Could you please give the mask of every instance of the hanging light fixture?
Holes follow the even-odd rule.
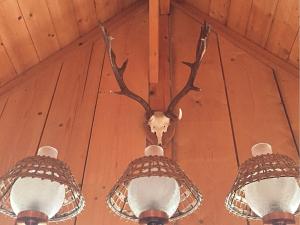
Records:
[[[0,212],[11,217],[16,218],[16,224],[24,225],[30,225],[47,224],[48,221],[62,221],[73,217],[80,213],[84,206],[84,199],[80,192],[80,190],[74,179],[68,166],[63,162],[57,159],[58,152],[55,148],[48,146],[40,147],[36,156],[26,158],[20,161],[6,174],[0,178]]]
[[[119,216],[126,219],[149,225],[162,225],[170,221],[174,221],[188,215],[198,208],[202,201],[202,195],[176,163],[176,162],[164,156],[162,147],[167,146],[174,136],[176,124],[182,118],[182,112],[180,109],[178,116],[174,111],[177,104],[189,91],[199,91],[200,89],[194,85],[195,78],[205,52],[209,28],[205,22],[201,28],[200,36],[197,44],[195,60],[194,63],[184,62],[190,69],[190,74],[188,80],[183,88],[171,101],[165,112],[157,111],[153,110],[147,101],[130,90],[125,84],[123,74],[126,70],[127,60],[119,68],[116,62],[116,56],[112,48],[111,42],[113,38],[109,35],[106,29],[101,25],[103,35],[113,72],[120,88],[119,94],[124,95],[138,102],[145,110],[145,114],[146,120],[144,124],[147,142],[151,145],[145,149],[145,156],[132,161],[122,176],[109,193],[107,199],[108,206]]]
[[[228,210],[236,215],[250,219],[261,219],[264,224],[282,225],[291,224],[295,224],[295,218],[294,216],[300,212],[300,206],[299,167],[293,160],[286,156],[278,154],[272,154],[272,149],[270,145],[266,143],[260,143],[252,146],[252,153],[253,157],[244,162],[239,169],[238,174],[230,193],[226,199],[225,204]]]
[[[164,152],[162,147],[155,145],[151,145],[145,148],[145,156],[132,161],[122,176],[114,186],[108,195],[107,200],[108,206],[118,215],[123,218],[151,225],[158,224],[162,224],[179,219],[188,215],[198,208],[202,201],[202,196],[196,186],[194,186],[190,180],[174,161],[164,156]]]

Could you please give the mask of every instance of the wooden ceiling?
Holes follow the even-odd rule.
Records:
[[[268,51],[298,67],[299,61],[299,0],[249,0],[245,1],[237,0],[182,0],[182,2],[187,2],[193,5],[203,12],[225,25],[230,29],[250,40]]]
[[[104,22],[113,16],[121,12],[130,5],[136,2],[142,2],[147,0],[68,0],[0,0],[0,87],[31,67],[72,42],[82,35],[90,31],[96,27],[98,21]],[[299,62],[299,56],[298,52],[299,46],[299,36],[298,32],[299,28],[298,17],[299,9],[298,0],[270,0],[266,1],[256,0],[249,0],[245,1],[235,0],[174,0],[171,2],[182,4],[188,4],[192,5],[218,23],[237,34],[239,38],[237,42],[250,41],[254,47],[257,46],[265,50],[265,56],[271,55],[277,62],[281,63],[281,60],[297,69]]]
[[[123,96],[112,94],[118,88],[107,57],[101,35],[97,30],[84,37],[30,69],[23,75],[24,79],[20,84],[0,95],[0,174],[4,173],[16,162],[24,157],[34,155],[39,145],[51,145],[59,149],[59,159],[64,160],[70,167],[81,187],[87,202],[86,209],[75,219],[62,223],[69,225],[122,225],[128,224],[111,214],[105,204],[105,196],[132,159],[142,156],[146,142],[143,128],[144,118],[144,111],[137,103]],[[259,221],[249,222],[230,214],[225,210],[224,201],[236,174],[238,165],[250,157],[250,147],[257,142],[267,142],[273,145],[274,152],[285,154],[298,161],[299,109],[298,105],[299,89],[299,77],[276,68],[269,67],[217,33],[211,32],[208,42],[208,48],[195,83],[203,91],[189,93],[179,104],[185,114],[179,123],[171,149],[167,150],[167,154],[177,161],[191,179],[200,189],[204,196],[204,203],[197,212],[175,224],[204,225],[262,225]],[[148,68],[148,51],[144,50],[148,42],[148,13],[146,4],[142,4],[126,15],[107,25],[110,32],[115,39],[113,43],[119,62],[129,57],[129,64],[124,76],[129,87],[144,98],[150,98]],[[191,61],[194,56],[195,47],[199,32],[200,21],[188,15],[179,7],[174,6],[166,23],[170,30],[162,37],[169,46],[165,52],[169,58],[169,66],[168,75],[172,78],[170,87],[167,91],[173,95],[185,84],[189,69],[180,62]],[[0,225],[11,225],[13,221],[0,215]]]
[[[48,0],[0,0],[0,64],[0,85],[34,65],[41,61],[70,43],[82,35],[88,32],[97,26],[97,21],[103,22],[107,20],[132,4],[135,0]]]

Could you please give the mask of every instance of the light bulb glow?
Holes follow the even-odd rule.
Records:
[[[283,177],[279,178],[275,178],[267,179],[256,182],[249,184],[244,187],[245,194],[245,198],[247,203],[250,207],[258,216],[262,217],[268,214],[276,211],[287,212],[293,214],[297,211],[300,203],[300,189],[298,184],[295,178],[291,177]]]
[[[297,211],[300,203],[300,189],[298,183],[294,177],[280,177],[278,178],[271,178],[262,180],[255,182],[249,184],[244,187],[245,197],[247,203],[252,210],[260,217],[262,217],[273,212],[279,211],[282,212],[287,212],[293,214]],[[268,154],[272,154],[272,148],[270,144],[264,143],[259,143],[255,145],[251,149],[253,157]]]
[[[176,180],[172,178],[166,177],[150,176],[152,177],[141,177],[134,179],[129,183],[128,188],[128,202],[130,207],[134,214],[138,217],[143,212],[149,210],[156,210],[165,212],[170,218],[176,211],[180,202],[180,193],[179,186]]]
[[[49,219],[55,216],[62,206],[65,198],[65,186],[57,182],[46,179],[27,177],[23,178],[18,178],[12,187],[10,196],[10,200],[11,206],[13,210],[16,215],[23,211],[31,210],[32,211],[38,211],[43,213],[47,215]],[[50,146],[42,146],[38,151],[38,155],[42,156],[46,156],[56,158],[58,153],[56,149]]]

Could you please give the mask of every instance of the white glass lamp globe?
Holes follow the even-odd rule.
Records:
[[[245,198],[247,203],[254,213],[261,217],[262,217],[273,212],[287,212],[293,214],[297,211],[300,203],[300,189],[298,184],[295,178],[291,177],[282,177],[280,178],[275,178],[267,179],[252,183],[249,184],[244,187],[245,194]],[[252,155],[256,156],[264,154],[272,154],[272,148],[269,144],[265,143],[260,143],[252,146]]]
[[[174,178],[154,176],[148,177],[141,177],[134,179],[129,183],[128,188],[128,202],[131,209],[137,218],[142,213],[148,210],[155,210],[164,212],[168,215],[169,219],[176,211],[180,202],[180,191],[179,186],[177,182]],[[163,156],[163,150],[160,146],[152,145],[145,149],[145,156],[154,155]]]
[[[59,211],[63,204],[65,197],[65,190],[64,185],[45,179],[25,177],[26,178],[18,178],[12,187],[10,196],[10,200],[11,206],[15,214],[18,215],[20,212],[29,210],[32,211],[38,211],[43,213],[47,215],[49,219],[53,217]],[[48,146],[42,146],[38,151],[38,155],[43,156],[48,156],[53,158],[57,158],[58,153],[56,149],[52,147]]]

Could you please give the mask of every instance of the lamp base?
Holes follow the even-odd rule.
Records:
[[[168,223],[168,216],[165,212],[156,210],[149,210],[142,212],[139,217],[139,222],[140,224],[155,225],[163,225],[167,223]]]
[[[275,212],[268,214],[263,217],[263,223],[266,225],[282,225],[295,224],[295,218],[293,214],[285,212]]]
[[[47,215],[43,213],[38,211],[33,211],[29,210],[27,211],[23,211],[18,214],[17,217],[15,225],[47,225],[48,221],[48,217]]]

